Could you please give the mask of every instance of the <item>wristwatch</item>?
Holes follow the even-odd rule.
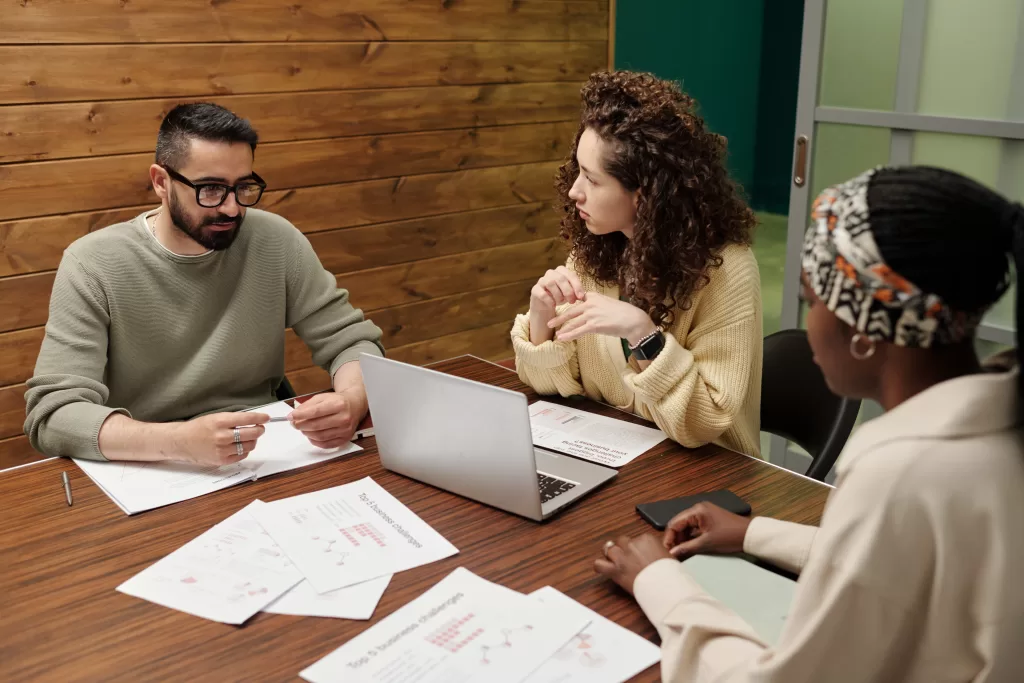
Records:
[[[639,361],[653,361],[663,349],[665,345],[665,335],[660,329],[643,338],[634,346],[630,346],[631,354]]]

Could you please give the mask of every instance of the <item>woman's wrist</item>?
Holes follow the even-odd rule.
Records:
[[[657,332],[659,329],[647,315],[646,318],[638,323],[626,338],[627,342],[631,347],[635,347],[645,338]]]
[[[554,312],[548,313],[531,308],[528,314],[529,320],[529,338],[531,343],[536,346],[553,339],[555,334],[554,330],[548,327],[548,323],[554,316]]]

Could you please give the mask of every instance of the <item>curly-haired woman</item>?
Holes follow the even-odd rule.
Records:
[[[762,351],[761,301],[758,268],[749,245],[755,218],[726,172],[724,140],[706,129],[690,98],[673,84],[646,74],[627,72],[595,73],[582,91],[583,115],[569,159],[559,171],[557,183],[563,214],[561,232],[569,247],[568,265],[546,273],[532,289],[529,314],[517,316],[512,332],[518,376],[541,394],[586,395],[652,420],[674,440],[689,448],[712,442],[749,454],[759,454],[759,415]]]

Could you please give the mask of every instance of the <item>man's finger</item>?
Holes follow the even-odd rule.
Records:
[[[341,404],[335,397],[340,397],[340,394],[326,394],[315,397],[291,412],[290,419],[293,423],[308,421],[317,418],[329,416],[339,412]]]
[[[303,434],[309,439],[323,442],[341,439],[350,439],[354,432],[354,429],[348,425],[336,426],[329,429],[314,431],[303,431]]]
[[[704,537],[700,536],[692,540],[676,545],[668,550],[670,554],[678,559],[684,559],[700,553],[704,546]]]
[[[349,423],[351,419],[347,409],[343,412],[331,413],[322,417],[316,417],[309,419],[302,419],[294,420],[292,423],[295,428],[307,433],[312,432],[339,427]]]
[[[231,427],[235,427],[253,425],[260,425],[268,422],[270,418],[269,414],[254,412],[239,412],[235,413],[223,413],[221,417],[221,426]]]

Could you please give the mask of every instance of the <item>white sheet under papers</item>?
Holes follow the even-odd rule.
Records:
[[[263,609],[264,612],[289,615],[365,620],[370,618],[391,580],[392,574],[319,595],[305,579],[278,599]]]
[[[740,558],[723,556],[698,555],[685,561],[682,566],[708,593],[740,616],[769,644],[774,646],[780,637],[795,594],[796,583]]]
[[[154,463],[138,462],[76,460],[77,465],[127,514],[132,514],[205,495],[246,481],[334,459],[363,449],[353,444],[341,448],[326,450],[313,447],[303,434],[286,422],[267,424],[265,433],[257,442],[257,446],[246,459],[237,464],[221,466],[199,466],[165,462]],[[282,402],[258,409],[275,417],[287,415],[292,409]]]
[[[300,673],[301,677],[312,683],[520,683],[588,625],[588,620],[485,580],[460,567],[422,595]]]
[[[436,561],[457,553],[455,547],[370,478],[340,486],[269,503],[254,511],[256,519],[281,547],[319,594],[327,592]]]
[[[302,575],[250,515],[252,510],[263,504],[259,500],[254,502],[122,584],[116,589],[120,592],[167,607],[215,621],[240,625],[302,580]]]
[[[660,648],[644,638],[601,616],[551,587],[543,587],[529,596],[565,615],[591,621],[590,625],[576,635],[527,679],[525,683],[622,683],[660,661]]]
[[[530,405],[529,411],[534,445],[568,454],[611,467],[621,467],[652,448],[668,437],[659,430],[542,401]]]

